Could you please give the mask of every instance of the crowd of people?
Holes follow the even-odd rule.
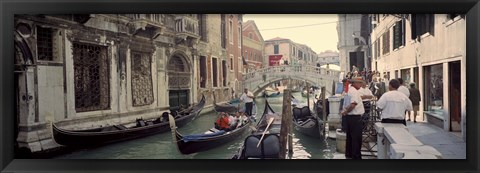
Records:
[[[415,83],[410,83],[410,89],[405,86],[403,79],[399,78],[388,81],[388,86],[379,76],[379,72],[365,70],[359,73],[357,68],[353,66],[352,73],[348,72],[343,81],[343,93],[343,101],[341,109],[342,123],[342,128],[341,130],[345,132],[347,137],[346,142],[346,148],[345,157],[352,159],[361,159],[361,149],[363,124],[362,117],[369,116],[371,110],[376,110],[380,113],[381,123],[398,123],[406,125],[406,121],[411,121],[410,111],[413,111],[413,122],[416,123],[416,119],[417,113],[421,99],[419,90],[415,87]],[[371,104],[373,100],[376,104]]]

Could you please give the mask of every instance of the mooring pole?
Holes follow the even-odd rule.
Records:
[[[285,159],[287,150],[287,141],[288,143],[288,149],[289,153],[293,153],[293,143],[291,139],[291,135],[292,118],[291,97],[291,91],[290,89],[286,89],[285,88],[283,97],[282,118],[281,122],[280,139],[280,149],[279,158],[281,159]]]
[[[310,101],[309,103],[310,99],[309,101],[310,90],[310,86],[308,82],[307,85],[307,105],[309,109],[310,107]]]
[[[326,89],[324,85],[322,88],[321,86],[322,105],[323,123],[325,124],[327,117],[326,119],[327,114],[326,101]],[[323,125],[323,132],[324,136],[326,133],[325,128]]]

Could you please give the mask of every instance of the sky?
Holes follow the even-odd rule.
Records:
[[[254,20],[264,40],[268,40],[277,37],[286,38],[300,44],[305,44],[318,54],[327,50],[337,51],[338,34],[336,29],[338,18],[337,14],[244,14],[243,21]]]

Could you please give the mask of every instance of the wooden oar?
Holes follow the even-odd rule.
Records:
[[[270,125],[273,123],[274,119],[274,117],[271,117],[268,121],[267,128],[266,126],[265,130],[262,135],[260,139],[258,145],[257,143],[257,148],[258,148],[261,142],[264,137],[264,136],[268,130]]]

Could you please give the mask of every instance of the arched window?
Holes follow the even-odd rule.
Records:
[[[174,56],[169,62],[168,66],[168,70],[174,72],[186,72],[185,65],[183,61],[180,57],[176,56]]]
[[[358,38],[354,38],[354,45],[360,45],[359,40]]]

